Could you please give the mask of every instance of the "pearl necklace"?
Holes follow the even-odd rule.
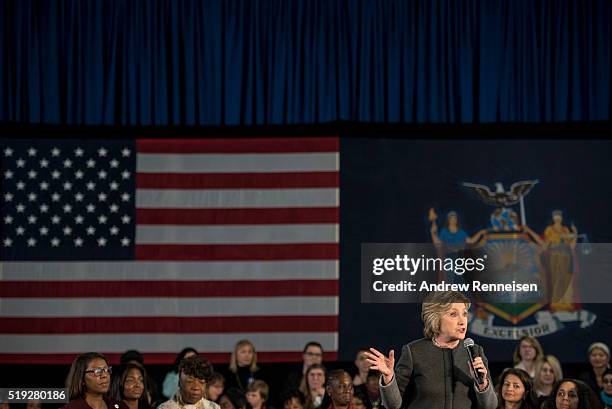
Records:
[[[451,349],[455,348],[454,347],[446,346],[447,345],[442,345],[434,338],[436,337],[432,337],[431,339],[434,345],[440,348]]]

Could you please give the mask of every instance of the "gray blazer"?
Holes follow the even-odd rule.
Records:
[[[386,409],[495,409],[498,402],[489,373],[489,384],[486,390],[479,392],[476,387],[468,365],[469,360],[466,348],[460,343],[455,349],[437,348],[431,340],[423,338],[403,346],[401,355],[396,365],[394,379],[387,385],[382,385],[382,376],[380,386],[382,402]],[[480,354],[488,370],[488,362],[483,353],[482,348],[478,346]]]

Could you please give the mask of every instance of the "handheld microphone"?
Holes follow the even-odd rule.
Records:
[[[477,383],[480,385],[484,385],[484,378],[483,374],[479,372],[473,367],[473,363],[474,359],[478,356],[473,339],[467,337],[464,341],[464,345],[467,351],[469,358],[470,362],[470,366],[472,369],[476,378]]]

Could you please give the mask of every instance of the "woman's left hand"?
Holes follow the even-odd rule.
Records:
[[[472,363],[472,366],[477,373],[482,374],[483,378],[483,384],[478,384],[478,386],[479,390],[483,390],[487,388],[488,386],[488,371],[481,357],[476,357]],[[474,373],[472,373],[472,374],[476,380],[476,377]]]

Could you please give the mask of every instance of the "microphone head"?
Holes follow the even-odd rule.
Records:
[[[475,343],[474,343],[473,339],[469,338],[465,338],[467,339],[464,339],[464,347],[468,348],[469,347],[473,347]]]

